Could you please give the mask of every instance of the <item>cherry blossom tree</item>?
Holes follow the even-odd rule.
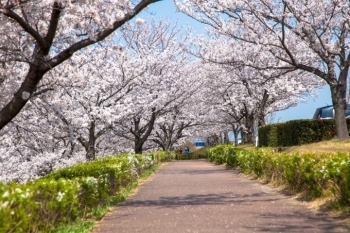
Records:
[[[176,1],[179,10],[199,21],[209,25],[215,32],[241,42],[246,47],[255,46],[260,54],[266,55],[267,59],[274,57],[276,61],[267,65],[263,63],[254,66],[255,68],[267,70],[272,69],[278,69],[292,72],[298,70],[311,73],[317,78],[325,81],[330,87],[332,100],[335,111],[336,134],[339,139],[345,139],[349,137],[345,119],[344,110],[347,106],[346,97],[348,72],[350,63],[349,50],[349,5],[347,1],[331,1],[325,0],[321,1],[311,0],[306,1],[280,0],[276,1],[268,0],[237,0],[228,2],[220,0],[205,2],[197,0]],[[230,62],[247,63],[244,59],[235,56]]]
[[[129,53],[128,48],[118,45],[110,45],[87,50],[73,58],[73,62],[63,75],[61,88],[55,92],[53,98],[47,99],[41,98],[62,122],[65,127],[85,150],[87,160],[91,160],[95,159],[97,146],[105,153],[109,151],[106,147],[113,145],[105,142],[112,137],[111,133],[114,124],[118,124],[126,119],[131,112],[130,107],[133,103],[130,93],[138,84],[142,75],[147,69],[143,59],[138,58]],[[100,147],[104,144],[104,150]],[[104,135],[108,135],[108,139]],[[93,58],[90,57],[94,54]]]
[[[157,123],[154,130],[153,137],[150,139],[159,146],[166,151],[173,150],[174,146],[179,142],[179,140],[187,136],[186,134],[186,130],[197,125],[198,123],[194,121],[189,120],[186,116],[186,107],[182,106],[182,113],[178,107],[175,107],[173,111],[160,119],[161,122]]]
[[[214,34],[209,38],[202,38],[198,39],[193,43],[197,46],[191,52],[202,60],[208,72],[207,81],[207,92],[213,93],[216,98],[209,97],[207,101],[216,108],[218,117],[214,118],[218,123],[229,125],[236,134],[241,131],[243,142],[254,142],[257,126],[265,125],[265,117],[272,112],[285,109],[299,102],[307,100],[308,97],[316,94],[319,87],[325,84],[321,80],[313,79],[311,74],[304,72],[288,72],[277,70],[261,70],[254,68],[258,65],[275,62],[273,56],[267,61],[262,56],[258,56],[255,48],[246,48],[236,41],[232,41],[226,37]],[[246,62],[244,64],[231,61],[232,59],[238,57]]]
[[[42,80],[39,89],[48,91],[39,95],[32,95],[21,113],[1,131],[0,179],[4,181],[25,181],[40,177],[56,169],[117,152],[130,152],[130,145],[116,136],[111,129],[113,122],[123,121],[128,112],[128,106],[131,98],[126,94],[136,85],[137,79],[144,70],[143,61],[132,56],[127,56],[127,51],[120,46],[110,46],[93,47],[85,49],[83,53],[77,53],[67,62],[59,66],[60,73],[54,70],[50,71],[46,79]],[[121,99],[124,103],[120,104]]]
[[[148,67],[147,71],[142,75],[142,79],[139,86],[132,91],[133,99],[133,114],[129,114],[130,118],[122,122],[114,127],[115,133],[121,137],[124,137],[134,142],[135,153],[142,153],[143,146],[152,133],[155,125],[160,118],[172,112],[188,98],[195,87],[191,82],[188,65],[191,61],[189,56],[184,49],[185,47],[186,36],[180,36],[180,29],[168,22],[158,21],[160,22],[152,21],[147,24],[144,20],[138,19],[135,25],[129,24],[122,28],[121,32],[123,39],[133,52],[135,56],[143,58]]]
[[[153,21],[149,24],[141,19],[136,19],[135,24],[129,23],[124,26],[119,37],[115,37],[91,47],[85,48],[76,53],[68,60],[47,73],[47,77],[40,82],[39,90],[30,97],[24,111],[5,127],[0,138],[2,144],[1,167],[6,168],[1,170],[0,176],[8,180],[13,180],[17,179],[26,180],[39,177],[57,168],[77,162],[89,160],[109,154],[124,151],[133,151],[141,153],[144,145],[153,129],[156,122],[161,124],[167,114],[171,114],[174,109],[183,106],[187,99],[191,97],[199,85],[193,80],[195,67],[176,36],[179,31],[168,22],[157,22]],[[32,165],[31,172],[24,173]],[[135,134],[142,135],[139,139]]]
[[[128,133],[121,135],[119,129],[132,119],[142,124],[149,115],[157,117],[171,111],[173,105],[179,105],[187,96],[184,85],[190,82],[172,81],[173,77],[179,77],[184,74],[182,70],[187,59],[175,37],[170,34],[171,41],[166,41],[167,31],[170,27],[170,23],[159,23],[159,29],[164,28],[163,32],[155,30],[154,33],[160,33],[161,37],[156,36],[154,41],[148,41],[141,39],[135,40],[139,47],[135,51],[134,42],[127,41],[128,37],[122,37],[136,28],[133,24],[126,25],[123,29],[123,33],[119,40],[115,38],[100,45],[84,49],[77,53],[68,61],[58,66],[60,73],[53,69],[48,73],[48,77],[41,81],[41,90],[48,90],[40,94],[31,96],[25,111],[6,127],[6,132],[1,138],[3,149],[12,152],[3,154],[1,161],[5,168],[13,160],[13,156],[17,158],[16,163],[20,163],[24,166],[17,166],[23,169],[25,164],[34,164],[33,158],[49,157],[41,176],[62,164],[57,164],[61,160],[63,164],[64,158],[77,157],[81,158],[85,150],[85,160],[91,160],[98,156],[117,151],[127,151],[130,144],[122,139]],[[8,176],[8,172],[21,173],[14,168],[3,170],[1,175]],[[137,18],[136,23],[140,27],[149,28],[143,20]],[[134,144],[135,151],[142,153],[143,140],[140,150]],[[115,148],[120,140],[125,148]],[[138,132],[138,124],[130,125],[135,127],[134,132]],[[37,177],[37,174],[26,174],[30,177]],[[48,156],[49,152],[57,156]],[[37,173],[39,169],[31,169]],[[140,143],[134,138],[135,144]],[[152,125],[149,130],[154,130]]]
[[[207,109],[203,108],[201,93],[202,85],[200,72],[194,72],[192,71],[201,69],[198,62],[192,62],[189,67],[189,71],[187,75],[183,75],[182,83],[184,84],[182,88],[186,91],[186,96],[179,101],[178,100],[174,106],[172,111],[167,113],[159,118],[155,125],[155,128],[150,141],[152,141],[164,150],[173,150],[177,146],[182,143],[184,139],[192,136],[195,128],[201,127],[204,123],[206,111]]]
[[[75,53],[85,48],[103,40],[112,34],[126,22],[133,18],[155,0],[128,1],[117,0],[107,1],[55,1],[47,0],[43,1],[33,0],[11,1],[0,1],[0,45],[0,81],[2,89],[9,93],[6,98],[1,100],[0,121],[0,129],[4,128],[21,110],[32,96],[41,91],[38,85],[43,78],[48,72],[67,60]]]

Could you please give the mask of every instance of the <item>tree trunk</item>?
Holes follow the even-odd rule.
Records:
[[[143,150],[143,146],[146,141],[151,133],[154,127],[155,122],[157,115],[155,112],[155,108],[154,110],[153,108],[151,118],[148,123],[142,131],[139,127],[140,120],[139,118],[135,119],[137,118],[134,119],[135,128],[135,132],[132,133],[135,135],[135,143],[134,150],[136,154],[142,154]],[[144,132],[143,134],[141,133]]]
[[[169,151],[170,150],[172,146],[171,139],[169,139],[165,144],[163,148],[165,152],[166,151]]]
[[[266,89],[264,91],[263,98],[262,98],[258,112],[258,118],[257,116],[258,123],[258,127],[266,125],[265,124],[265,110],[269,96],[269,95]]]
[[[242,142],[245,143],[254,143],[255,140],[254,135],[254,121],[255,119],[253,115],[251,114],[250,114],[245,117],[245,126],[246,130],[243,132],[242,130]]]
[[[162,144],[158,144],[162,149],[163,151],[167,151],[166,147]]]
[[[89,147],[87,149],[86,158],[88,161],[92,161],[96,158],[95,155],[95,147],[91,145],[89,145]]]
[[[221,140],[220,141],[220,136],[216,135],[217,134],[213,134],[208,137],[207,138],[207,145],[210,146],[214,146],[219,145]]]
[[[239,145],[238,140],[239,131],[234,129],[233,132],[235,140],[235,146],[238,146]]]
[[[224,131],[223,134],[223,144],[229,144],[229,140],[228,131]]]
[[[142,144],[137,142],[135,142],[135,149],[134,147],[135,154],[142,154],[143,150],[143,142]]]
[[[36,65],[32,65],[26,77],[21,86],[18,90],[14,95],[12,99],[0,112],[0,129],[1,129],[7,125],[22,109],[26,104],[35,90],[36,90],[37,85],[42,78],[44,74],[39,72],[37,67],[34,66]]]
[[[346,121],[345,115],[345,111],[347,107],[346,98],[346,86],[341,83],[337,83],[336,85],[331,85],[330,88],[331,92],[334,111],[335,128],[337,137],[340,140],[346,140],[349,138],[349,134]]]
[[[89,141],[87,142],[86,151],[86,159],[89,161],[91,161],[95,159],[96,157],[95,143],[96,139],[95,134],[95,121],[92,121],[90,125],[89,134]]]

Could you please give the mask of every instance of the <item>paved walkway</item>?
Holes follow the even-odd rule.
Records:
[[[179,232],[233,232],[237,233],[246,232],[322,232],[326,233],[335,232],[350,232],[349,228],[343,227],[321,214],[315,213],[289,197],[280,194],[273,189],[256,181],[248,179],[234,171],[225,169],[223,166],[215,165],[204,160],[180,161],[172,162],[160,168],[147,182],[140,186],[137,192],[120,205],[112,210],[102,221],[98,223],[94,233],[105,232],[105,233],[120,232],[172,233]]]

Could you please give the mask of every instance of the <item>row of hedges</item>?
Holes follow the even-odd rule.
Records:
[[[189,153],[188,155],[184,154],[176,153],[176,155],[175,159],[178,160],[195,160],[200,159],[207,158],[206,154],[204,153],[199,153],[195,151],[196,152]]]
[[[259,147],[265,146],[274,147],[279,147],[299,145],[322,141],[327,140],[334,138],[336,134],[335,129],[335,124],[334,119],[330,119],[326,120],[294,120],[283,123],[273,124],[267,125],[259,128],[258,137],[259,135]],[[350,128],[350,119],[347,119],[348,128]]]
[[[324,154],[320,155],[314,154],[301,154],[295,153],[291,154],[283,153],[275,153],[271,150],[267,149],[260,149],[252,151],[241,149],[237,149],[230,145],[221,145],[207,151],[208,158],[212,161],[218,164],[225,164],[230,167],[237,168],[247,174],[253,174],[269,182],[272,181],[286,185],[296,192],[304,192],[310,197],[317,197],[331,193],[339,203],[344,206],[350,206],[350,158],[347,154],[341,153],[334,155]]]
[[[147,169],[161,162],[170,160],[175,154],[168,152],[158,152],[144,155],[120,155],[107,157],[87,163],[81,164],[56,171],[41,179],[25,184],[20,184],[14,183],[6,184],[0,183],[0,232],[52,232],[59,224],[71,222],[78,218],[85,218],[91,214],[92,208],[105,205],[111,196],[115,196],[119,190],[138,178],[139,175]]]

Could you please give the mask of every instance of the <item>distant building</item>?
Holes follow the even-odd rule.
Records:
[[[206,146],[206,144],[205,140],[200,138],[196,138],[194,141],[194,146],[197,148],[201,148]]]

